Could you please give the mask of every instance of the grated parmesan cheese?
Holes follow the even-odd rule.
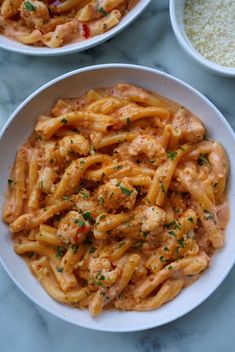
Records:
[[[235,67],[235,0],[186,0],[185,4],[184,17],[185,31],[195,48],[207,59],[223,66],[231,67]]]

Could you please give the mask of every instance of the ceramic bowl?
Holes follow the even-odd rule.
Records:
[[[10,168],[14,160],[16,151],[25,141],[32,132],[38,116],[48,112],[53,104],[61,97],[74,97],[78,96],[91,88],[111,86],[119,82],[128,82],[138,85],[169,98],[185,106],[201,118],[207,128],[209,137],[220,141],[229,153],[231,170],[235,170],[235,140],[233,132],[227,121],[214,105],[204,96],[184,82],[165,73],[145,67],[122,64],[108,64],[89,67],[68,73],[48,83],[36,91],[22,103],[10,117],[1,132],[0,137],[0,199],[3,200]],[[235,238],[234,234],[235,224],[235,217],[231,216],[227,229],[225,246],[217,252],[208,268],[198,281],[183,290],[175,299],[158,309],[150,312],[125,312],[112,310],[104,311],[98,318],[92,318],[87,310],[81,310],[59,303],[50,297],[31,273],[22,258],[14,253],[12,242],[8,228],[4,223],[0,221],[0,257],[3,266],[16,285],[37,305],[54,315],[73,324],[91,329],[105,331],[126,332],[142,330],[159,326],[172,321],[191,311],[211,295],[224,279],[230,270],[235,260]],[[228,191],[232,215],[235,211],[235,176],[231,172]]]
[[[170,10],[170,14],[171,24],[176,37],[178,41],[181,46],[186,52],[188,54],[197,62],[203,66],[207,70],[222,76],[235,77],[235,68],[223,66],[215,63],[207,59],[203,56],[197,51],[188,37],[185,31],[184,20],[184,14],[185,0],[170,0],[169,6]]]

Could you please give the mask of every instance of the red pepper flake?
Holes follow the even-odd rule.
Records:
[[[91,37],[91,33],[89,28],[86,24],[82,24],[82,33],[85,39],[87,39]]]

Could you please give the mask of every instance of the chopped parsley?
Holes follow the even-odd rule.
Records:
[[[118,247],[120,248],[127,242],[124,241],[122,241],[120,242]]]
[[[180,224],[178,222],[174,221],[171,222],[167,224],[164,224],[164,227],[170,229],[170,228],[175,229],[180,229]]]
[[[107,217],[105,216],[107,215],[103,214],[98,218],[101,220],[105,219]]]
[[[24,3],[25,9],[27,11],[35,11],[36,9],[36,8],[31,2],[27,1]]]
[[[119,187],[120,187],[122,193],[129,196],[130,195],[131,195],[133,191],[126,188],[120,185]]]
[[[176,234],[173,230],[169,230],[171,231],[168,231],[168,234],[175,238],[176,238]]]
[[[83,218],[87,221],[91,222],[93,219],[90,212],[86,212],[82,214]]]
[[[164,251],[169,251],[168,247],[164,247]]]
[[[91,253],[93,253],[98,249],[95,247],[91,246],[90,251],[89,249],[89,253],[93,254]]]
[[[168,270],[172,270],[173,268],[171,265],[167,267]]]
[[[178,243],[181,248],[184,248],[185,247],[185,243],[183,239],[181,239],[177,240]]]
[[[67,122],[68,122],[66,118],[63,118],[59,121],[63,124],[67,124]]]
[[[114,194],[114,192],[111,192],[109,199],[111,200]]]
[[[85,199],[89,198],[89,194],[83,191],[79,191],[79,193],[81,193],[84,199]]]
[[[131,122],[130,118],[128,117],[126,120],[127,124],[130,124]]]
[[[99,199],[99,204],[102,205],[104,204],[104,199],[105,198],[101,197]]]
[[[119,166],[115,166],[114,169],[119,170],[121,170],[123,167],[123,165],[117,165]]]
[[[164,187],[163,183],[160,183],[160,187],[162,192],[165,193],[166,193],[166,191]]]
[[[57,272],[58,272],[62,273],[63,271],[63,267],[58,267],[56,268]]]
[[[74,223],[78,225],[78,227],[82,228],[85,224],[85,222],[84,221],[79,219],[75,219],[74,222]]]
[[[206,157],[205,158],[205,154],[200,154],[198,159],[197,161],[198,165],[209,165],[210,163]]]
[[[85,164],[85,162],[82,158],[82,160],[80,160],[80,164]]]
[[[57,252],[56,256],[58,259],[62,257],[63,248],[59,246],[57,248]]]
[[[105,280],[105,277],[101,272],[100,270],[98,273],[97,271],[96,279],[99,280],[94,282],[96,286],[103,286],[102,281]]]
[[[98,10],[102,15],[107,16],[108,16],[108,14],[104,9],[103,7],[99,7],[98,5]]]
[[[169,151],[167,153],[167,157],[171,160],[173,161],[173,159],[174,161],[177,155],[177,152]]]
[[[209,210],[205,209],[204,211],[205,215],[205,219],[208,220],[214,220],[214,217],[213,212],[212,214]]]
[[[187,220],[192,223],[194,223],[193,217],[189,217]]]
[[[162,263],[167,262],[170,260],[163,257],[165,256],[161,255],[163,256],[159,256],[161,257],[159,258]]]

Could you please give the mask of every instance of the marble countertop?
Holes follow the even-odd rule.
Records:
[[[111,350],[115,352],[123,351],[136,352],[196,352],[201,351],[226,352],[234,351],[235,337],[234,331],[235,323],[235,267],[224,282],[210,298],[191,313],[172,323],[162,327],[143,332],[123,334],[95,332],[68,324],[50,315],[35,305],[19,291],[1,267],[0,268],[0,350],[6,352],[65,352],[70,351],[103,352]],[[167,0],[153,0],[151,4],[138,20],[117,37],[104,44],[85,52],[57,58],[40,58],[24,56],[0,50],[0,127],[19,104],[38,87],[52,79],[62,74],[77,68],[95,64],[116,62],[140,64],[160,69],[182,79],[203,93],[220,109],[231,125],[235,129],[234,103],[235,79],[219,77],[205,71],[188,57],[183,52],[176,41],[171,28],[169,17]]]

